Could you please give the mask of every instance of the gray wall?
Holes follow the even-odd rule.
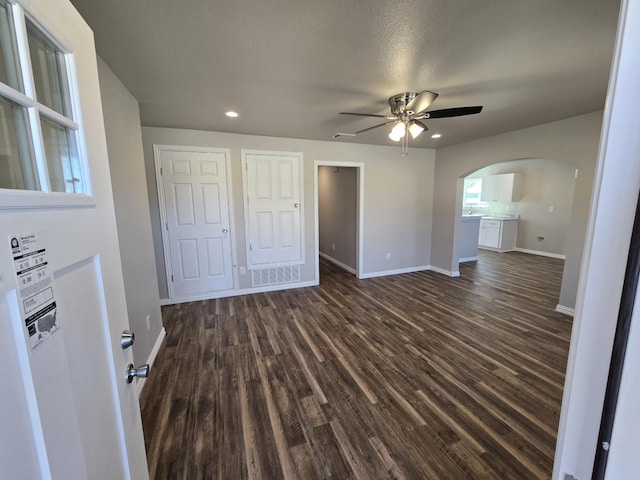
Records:
[[[301,269],[301,282],[314,282],[316,254],[315,245],[314,192],[314,162],[361,162],[364,166],[364,196],[362,274],[378,274],[405,269],[423,268],[430,264],[431,241],[431,222],[435,149],[411,149],[408,156],[402,157],[399,148],[327,141],[316,141],[153,127],[143,127],[142,131],[155,254],[161,298],[167,298],[166,274],[161,235],[153,152],[153,144],[230,148],[234,234],[232,240],[237,256],[237,267],[246,266],[243,193],[241,163],[241,149],[302,152],[304,156],[303,179],[304,196],[302,204],[304,219],[305,263]],[[238,290],[248,290],[251,286],[250,275],[238,275]],[[387,252],[391,258],[386,260]]]
[[[571,218],[576,179],[575,174],[576,165],[556,160],[536,159],[527,159],[500,163],[483,168],[471,174],[474,178],[505,173],[518,173],[516,184],[517,200],[511,203],[489,202],[488,213],[519,215],[517,244],[517,248],[558,255],[564,255]],[[553,206],[553,212],[549,212],[549,206]],[[542,241],[538,240],[538,236],[545,237]]]
[[[572,212],[565,250],[566,259],[560,296],[559,306],[574,309],[577,290],[595,168],[602,120],[602,111],[588,114],[530,128],[438,149],[436,159],[433,213],[434,234],[432,240],[431,265],[446,271],[455,272],[459,269],[456,236],[461,220],[462,179],[470,173],[488,165],[504,161],[537,158],[560,160],[574,165],[580,171],[575,186]]]
[[[137,364],[146,363],[163,326],[161,315],[154,253],[151,248],[152,242],[151,228],[143,154],[139,110],[138,102],[130,93],[102,60],[98,58],[98,68],[111,176],[126,298],[130,326],[137,336],[133,350],[134,358]],[[147,315],[150,317],[149,330],[146,321]]]
[[[355,270],[356,266],[357,218],[357,169],[353,167],[340,167],[320,166],[318,170],[319,248],[321,253]]]

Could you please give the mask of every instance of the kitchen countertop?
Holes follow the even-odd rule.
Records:
[[[463,214],[462,217],[463,221],[469,221],[475,219],[480,219],[501,220],[518,220],[519,216],[514,215],[500,214]]]
[[[482,219],[497,220],[503,221],[518,220],[518,216],[509,216],[491,215],[481,216]]]

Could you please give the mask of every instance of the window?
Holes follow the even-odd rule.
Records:
[[[25,13],[21,6],[13,3],[9,0],[0,0],[0,189],[31,190],[46,192],[89,193],[79,152],[80,130],[76,117],[70,79],[72,61],[69,55],[50,35]]]
[[[482,183],[482,178],[465,178],[464,181],[463,204],[463,208],[484,208],[488,206],[486,202],[481,201]]]

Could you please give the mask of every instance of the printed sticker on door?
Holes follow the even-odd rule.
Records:
[[[60,326],[53,290],[53,279],[47,259],[47,253],[42,240],[42,234],[31,233],[23,235],[11,235],[9,239],[17,280],[18,292],[21,315],[28,337],[31,349],[50,337]]]

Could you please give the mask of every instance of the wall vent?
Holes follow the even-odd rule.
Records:
[[[272,267],[252,270],[252,286],[257,287],[280,284],[298,282],[300,279],[300,265],[292,265],[290,266]]]

